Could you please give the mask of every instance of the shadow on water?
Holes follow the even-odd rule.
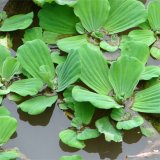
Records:
[[[109,143],[104,140],[104,136],[100,136],[99,138],[87,141],[85,149],[79,151],[75,149],[69,147],[64,144],[59,140],[58,135],[60,131],[70,126],[70,121],[65,117],[63,113],[56,105],[49,108],[43,113],[40,115],[35,116],[31,116],[17,109],[17,107],[15,103],[6,99],[3,101],[3,105],[8,107],[12,114],[18,121],[18,127],[17,131],[13,135],[10,140],[5,147],[7,148],[18,147],[26,156],[32,160],[58,160],[60,156],[65,155],[69,155],[78,154],[82,156],[86,160],[127,160],[125,155],[135,155],[143,151],[153,143],[155,142],[151,139],[141,136],[138,129],[135,129],[124,133],[124,141],[121,143],[117,143],[111,142]],[[9,3],[7,5],[5,8],[9,15],[13,15],[13,13],[22,13],[26,12],[27,13],[33,10],[37,13],[38,8],[29,0],[24,1],[18,0],[10,0],[9,2],[14,2],[13,6]],[[23,37],[23,31],[18,31],[12,34],[15,38],[14,41],[14,50],[22,43],[21,37]],[[160,65],[160,62],[150,58],[148,65]],[[5,5],[7,0],[0,0],[0,11]],[[109,60],[114,60],[118,54],[111,56]],[[148,160],[155,160],[152,158],[148,158]],[[14,35],[18,34],[18,36],[14,36]],[[22,7],[23,6],[29,6],[27,7]],[[34,25],[37,23],[36,20]],[[18,4],[20,7],[17,7]],[[99,116],[98,114],[95,116]]]

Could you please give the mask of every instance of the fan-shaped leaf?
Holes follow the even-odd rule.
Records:
[[[51,60],[50,52],[46,44],[42,41],[38,39],[35,40],[26,42],[25,44],[18,48],[17,55],[18,59],[21,64],[22,67],[33,77],[40,79],[45,83],[46,83],[50,86],[52,85],[48,82],[51,82],[53,79],[55,74],[54,67],[52,63],[52,58]],[[50,72],[49,79],[45,79],[47,78],[42,75],[42,73],[39,73],[47,69],[48,67],[48,70],[46,71]]]
[[[59,135],[60,138],[62,142],[71,147],[77,148],[80,149],[84,148],[85,146],[84,142],[77,139],[77,133],[74,131],[70,129],[66,129],[68,130],[61,131]]]
[[[8,116],[0,116],[0,146],[4,145],[9,139],[16,130],[17,126],[17,122],[15,118],[12,118]]]
[[[110,81],[118,99],[125,99],[129,98],[132,94],[135,88],[139,81],[141,75],[144,69],[144,65],[137,59],[132,57],[124,56],[123,55],[120,59],[112,64],[109,73],[109,77]],[[134,68],[134,73],[133,71]]]
[[[122,140],[122,136],[121,132],[114,128],[110,122],[108,117],[104,117],[102,118],[97,120],[95,125],[96,125],[97,128],[99,132],[104,134],[105,136],[106,141],[107,141],[111,142],[109,141],[121,142]]]
[[[22,14],[13,16],[6,19],[4,21],[2,24],[1,28],[0,26],[0,31],[4,31],[4,32],[17,30],[22,29],[24,29],[30,26],[32,22],[33,16],[33,12],[23,15]]]
[[[136,0],[109,0],[110,5],[111,7],[108,18],[107,22],[105,26],[105,29],[111,34],[121,32],[139,25],[141,23],[145,22],[146,18],[146,13],[144,5],[140,2]]]
[[[40,26],[44,29],[48,31],[51,31],[56,33],[65,34],[72,34],[76,33],[76,31],[75,26],[78,21],[78,18],[74,15],[73,10],[73,9],[67,6],[64,6],[52,4],[45,4],[41,10],[40,11],[38,15],[40,23]]]
[[[32,96],[37,94],[43,86],[43,84],[41,80],[34,78],[29,78],[31,79],[26,79],[20,80],[13,82],[9,88],[11,92],[17,93],[18,94],[22,96],[26,96],[28,95]]]
[[[135,111],[147,113],[160,113],[160,83],[156,84],[152,86],[137,93],[136,93],[132,109]]]
[[[107,20],[110,8],[110,6],[108,0],[79,0],[74,7],[74,11],[75,13],[80,19],[83,26],[88,32],[92,32],[97,30],[104,26]]]
[[[22,111],[26,112],[31,115],[36,115],[42,113],[47,107],[51,107],[54,102],[55,104],[56,99],[57,101],[57,96],[47,97],[49,96],[39,96],[35,97],[25,101],[18,105],[18,109],[19,107]]]

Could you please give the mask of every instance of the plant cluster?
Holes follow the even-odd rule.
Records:
[[[3,99],[7,96],[9,100],[16,102],[19,109],[31,115],[35,115],[40,114],[45,111],[47,107],[51,107],[56,102],[61,110],[71,119],[71,127],[60,132],[59,137],[62,142],[71,147],[82,149],[85,147],[85,140],[96,138],[103,134],[106,141],[112,141],[119,142],[123,141],[123,131],[139,127],[143,135],[150,136],[154,134],[154,129],[147,126],[147,122],[140,113],[147,113],[156,114],[160,113],[160,81],[159,83],[160,70],[160,66],[150,66],[146,65],[150,55],[157,59],[160,59],[160,42],[159,38],[160,30],[160,0],[154,0],[146,6],[138,0],[52,0],[35,0],[33,1],[41,7],[38,14],[39,26],[27,29],[32,24],[34,13],[15,15],[8,18],[6,12],[1,12],[0,17],[1,22],[0,31],[7,35],[13,31],[26,29],[23,38],[23,44],[17,49],[16,56],[12,55],[6,45],[0,45],[0,98],[2,103]],[[17,126],[17,122],[15,118],[11,117],[10,113],[6,107],[0,106],[0,147],[5,144],[16,130]],[[21,155],[15,150],[13,151],[4,151],[0,152],[0,156],[3,160],[16,158]],[[113,61],[106,58],[104,53],[113,54],[117,51],[121,51],[119,57]],[[79,155],[73,156],[63,156],[59,160],[83,160]],[[107,116],[94,118],[101,109]],[[140,85],[143,80],[144,86]]]

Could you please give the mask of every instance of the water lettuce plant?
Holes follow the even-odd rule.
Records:
[[[154,129],[147,125],[147,121],[142,113],[149,114],[160,114],[160,66],[147,66],[148,59],[151,55],[159,60],[160,54],[159,48],[160,18],[160,2],[156,0],[151,1],[146,8],[144,4],[136,0],[76,0],[72,1],[66,0],[35,0],[33,1],[41,7],[38,13],[39,25],[25,29],[32,24],[34,13],[15,15],[11,17],[4,16],[1,20],[0,27],[0,32],[7,34],[13,31],[26,29],[22,38],[23,44],[17,48],[16,55],[12,55],[9,49],[0,44],[0,99],[2,104],[5,97],[17,103],[17,108],[31,115],[37,115],[43,113],[48,107],[52,107],[54,103],[71,119],[71,126],[61,131],[59,135],[60,140],[67,145],[78,149],[82,149],[86,147],[85,140],[92,139],[104,134],[104,140],[108,141],[123,142],[123,134],[126,130],[130,130],[139,127],[142,133],[146,136],[154,135]],[[11,117],[11,114],[6,107],[0,106],[0,146],[4,145],[16,130],[17,126],[17,122],[15,118]],[[19,157],[19,152],[13,150],[9,151],[0,151],[0,157],[11,159]],[[83,160],[78,154],[71,156],[63,156],[59,160]],[[119,54],[119,57],[112,61],[105,56],[106,52],[113,55],[116,50]],[[102,111],[105,115],[96,117],[98,111]],[[144,86],[139,85],[143,82]]]

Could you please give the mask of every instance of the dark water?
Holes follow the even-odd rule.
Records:
[[[142,152],[147,150],[157,141],[159,147],[160,140],[159,137],[153,140],[145,137],[141,136],[138,129],[133,130],[125,133],[124,138],[124,143],[109,143],[105,141],[103,136],[94,140],[90,140],[86,142],[86,148],[82,150],[78,151],[74,149],[68,147],[60,142],[58,136],[59,132],[64,129],[70,126],[70,121],[66,118],[61,110],[56,106],[48,109],[42,114],[38,116],[30,116],[24,113],[17,109],[16,104],[5,99],[3,105],[7,106],[10,111],[14,117],[18,120],[18,127],[17,131],[13,136],[11,140],[9,141],[5,147],[6,148],[18,147],[29,159],[34,160],[58,160],[60,156],[67,155],[79,154],[86,160],[127,160],[125,155],[135,155]],[[0,10],[2,10],[8,0],[0,0]],[[155,64],[159,65],[160,62],[150,59],[148,65]],[[160,158],[158,155],[157,157],[152,157],[146,159],[148,160],[159,160]],[[137,158],[137,160],[142,160],[142,158]],[[18,0],[9,0],[13,2]],[[160,149],[158,146],[156,149]],[[129,160],[134,158],[127,159]],[[136,160],[136,158],[133,159]]]

